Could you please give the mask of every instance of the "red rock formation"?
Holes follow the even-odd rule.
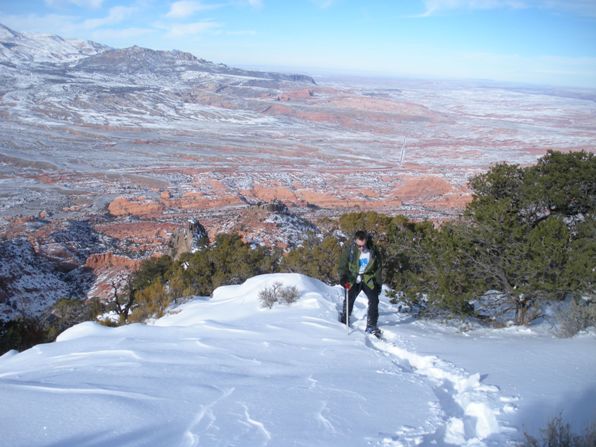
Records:
[[[132,271],[136,270],[140,266],[141,260],[133,259],[124,256],[116,255],[108,251],[107,253],[95,254],[90,255],[85,262],[85,266],[94,270],[103,270],[107,268],[117,267],[124,269],[128,269]]]
[[[433,176],[405,176],[400,178],[397,186],[393,191],[392,195],[398,197],[403,201],[421,202],[440,197],[446,194],[454,192],[454,186],[447,181],[439,177]]]
[[[280,101],[305,100],[311,98],[314,94],[313,90],[307,88],[305,89],[299,89],[295,90],[287,91],[277,96],[276,99]]]
[[[262,201],[268,202],[276,199],[285,202],[296,202],[298,198],[295,192],[286,187],[274,184],[255,184],[253,188],[249,190],[243,190],[242,194],[247,197]]]
[[[139,216],[161,213],[164,209],[164,207],[161,203],[150,200],[142,196],[130,199],[122,196],[115,199],[109,204],[108,209],[109,213],[114,216],[134,215]]]

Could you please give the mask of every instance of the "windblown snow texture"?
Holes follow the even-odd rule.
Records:
[[[395,446],[438,445],[494,446],[513,445],[527,427],[544,422],[562,410],[577,409],[578,400],[565,401],[574,393],[594,393],[595,344],[593,334],[565,342],[534,334],[482,331],[471,336],[398,314],[382,296],[380,324],[384,332],[384,341],[365,335],[366,298],[358,298],[353,314],[355,327],[348,335],[336,318],[343,291],[302,275],[280,274],[255,277],[241,285],[218,288],[211,299],[201,297],[171,310],[168,315],[149,324],[109,328],[88,321],[63,332],[56,343],[40,345],[22,353],[11,352],[0,358],[0,426],[3,443],[14,447],[87,446]],[[261,308],[257,294],[276,282],[299,289],[300,300],[290,306],[277,304],[271,309]],[[576,424],[594,417],[594,406],[586,399]],[[566,377],[565,385],[537,373],[546,367]],[[520,359],[519,346],[524,349],[526,359]],[[547,342],[551,352],[539,348]],[[538,404],[542,412],[530,412]]]

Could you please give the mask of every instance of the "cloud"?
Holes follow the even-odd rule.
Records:
[[[138,7],[129,7],[117,6],[110,9],[107,16],[99,18],[89,19],[81,21],[80,17],[72,15],[66,15],[50,14],[41,16],[36,14],[16,15],[6,15],[0,14],[0,22],[20,32],[51,33],[70,38],[88,38],[89,31],[97,30],[104,27],[121,23],[138,11]],[[139,33],[139,28],[135,31],[128,31]]]
[[[104,0],[44,0],[45,4],[51,7],[59,6],[63,4],[67,4],[69,3],[77,6],[82,7],[93,9],[98,9],[102,7]]]
[[[417,17],[428,17],[441,12],[453,10],[478,10],[501,9],[537,9],[559,11],[587,17],[596,17],[596,2],[593,0],[423,0],[425,11]]]
[[[135,7],[131,7],[117,6],[110,9],[108,14],[106,17],[95,19],[89,19],[85,20],[82,24],[83,28],[88,29],[93,29],[122,22],[123,21],[134,13],[138,9]]]
[[[218,4],[205,4],[200,1],[194,0],[184,0],[175,2],[170,5],[170,11],[166,15],[166,17],[175,19],[188,17],[198,12],[216,9],[222,6]]]
[[[77,24],[81,22],[77,17],[73,16],[53,14],[42,16],[33,14],[21,15],[10,15],[0,14],[0,22],[18,32],[50,33],[58,34],[65,37],[72,37],[81,29]]]
[[[221,27],[221,24],[217,22],[208,20],[209,21],[203,21],[191,23],[181,24],[165,25],[157,25],[161,28],[167,31],[168,37],[182,37],[201,34],[207,31],[217,29]]]
[[[527,2],[515,0],[424,0],[425,10],[420,16],[427,17],[439,12],[451,10],[466,9],[472,10],[489,9],[516,8],[515,9],[528,7],[526,3]]]

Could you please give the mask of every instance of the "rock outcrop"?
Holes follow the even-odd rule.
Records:
[[[113,216],[124,216],[128,215],[139,216],[144,216],[161,213],[164,209],[164,205],[161,203],[141,196],[134,198],[119,197],[113,200],[108,206],[109,213]]]
[[[178,259],[182,254],[192,252],[209,242],[207,231],[203,225],[196,220],[189,220],[186,226],[179,227],[174,233],[169,243],[169,253],[172,258]]]
[[[95,254],[88,257],[85,263],[85,267],[95,270],[102,270],[108,268],[116,267],[133,271],[139,267],[141,260],[137,259],[132,259],[128,257],[114,254],[115,253],[108,252]]]

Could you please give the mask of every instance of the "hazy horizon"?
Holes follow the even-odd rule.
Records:
[[[486,80],[534,85],[596,88],[596,3],[588,1],[494,0],[415,0],[403,2],[332,0],[305,0],[286,2],[275,0],[185,1],[125,0],[36,0],[18,3],[0,0],[0,22],[16,31],[55,34],[68,38],[91,40],[119,48],[137,45],[154,49],[187,51],[198,57],[234,66],[283,67],[293,70],[323,72],[393,78],[399,77],[462,80]]]

